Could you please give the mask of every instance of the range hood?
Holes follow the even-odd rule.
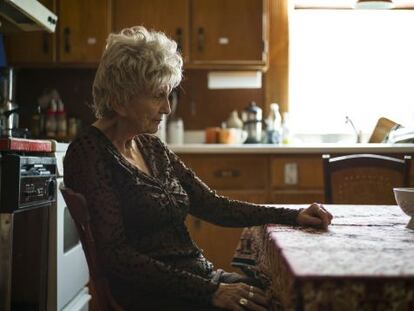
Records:
[[[57,16],[52,12],[36,0],[0,0],[0,32],[33,31],[45,30],[51,33],[55,31],[57,20]]]

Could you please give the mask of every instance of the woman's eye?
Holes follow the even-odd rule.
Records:
[[[165,94],[162,93],[160,94],[155,95],[156,100],[157,99],[161,99],[165,98]]]

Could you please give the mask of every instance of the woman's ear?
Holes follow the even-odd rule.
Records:
[[[123,117],[125,117],[127,115],[127,111],[125,106],[124,105],[119,103],[115,101],[112,102],[112,107],[115,112],[119,115]]]

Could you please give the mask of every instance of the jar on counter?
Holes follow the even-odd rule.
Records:
[[[168,143],[171,144],[183,144],[184,142],[184,124],[182,118],[177,118],[179,119],[174,119],[169,121],[168,126]]]

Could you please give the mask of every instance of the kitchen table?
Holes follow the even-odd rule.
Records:
[[[274,296],[285,310],[414,310],[414,231],[405,227],[409,219],[397,206],[346,205],[324,205],[335,216],[328,230],[280,225],[269,225],[244,229],[233,263],[244,266],[268,279]],[[305,205],[289,205],[288,207],[297,208],[306,207]]]

